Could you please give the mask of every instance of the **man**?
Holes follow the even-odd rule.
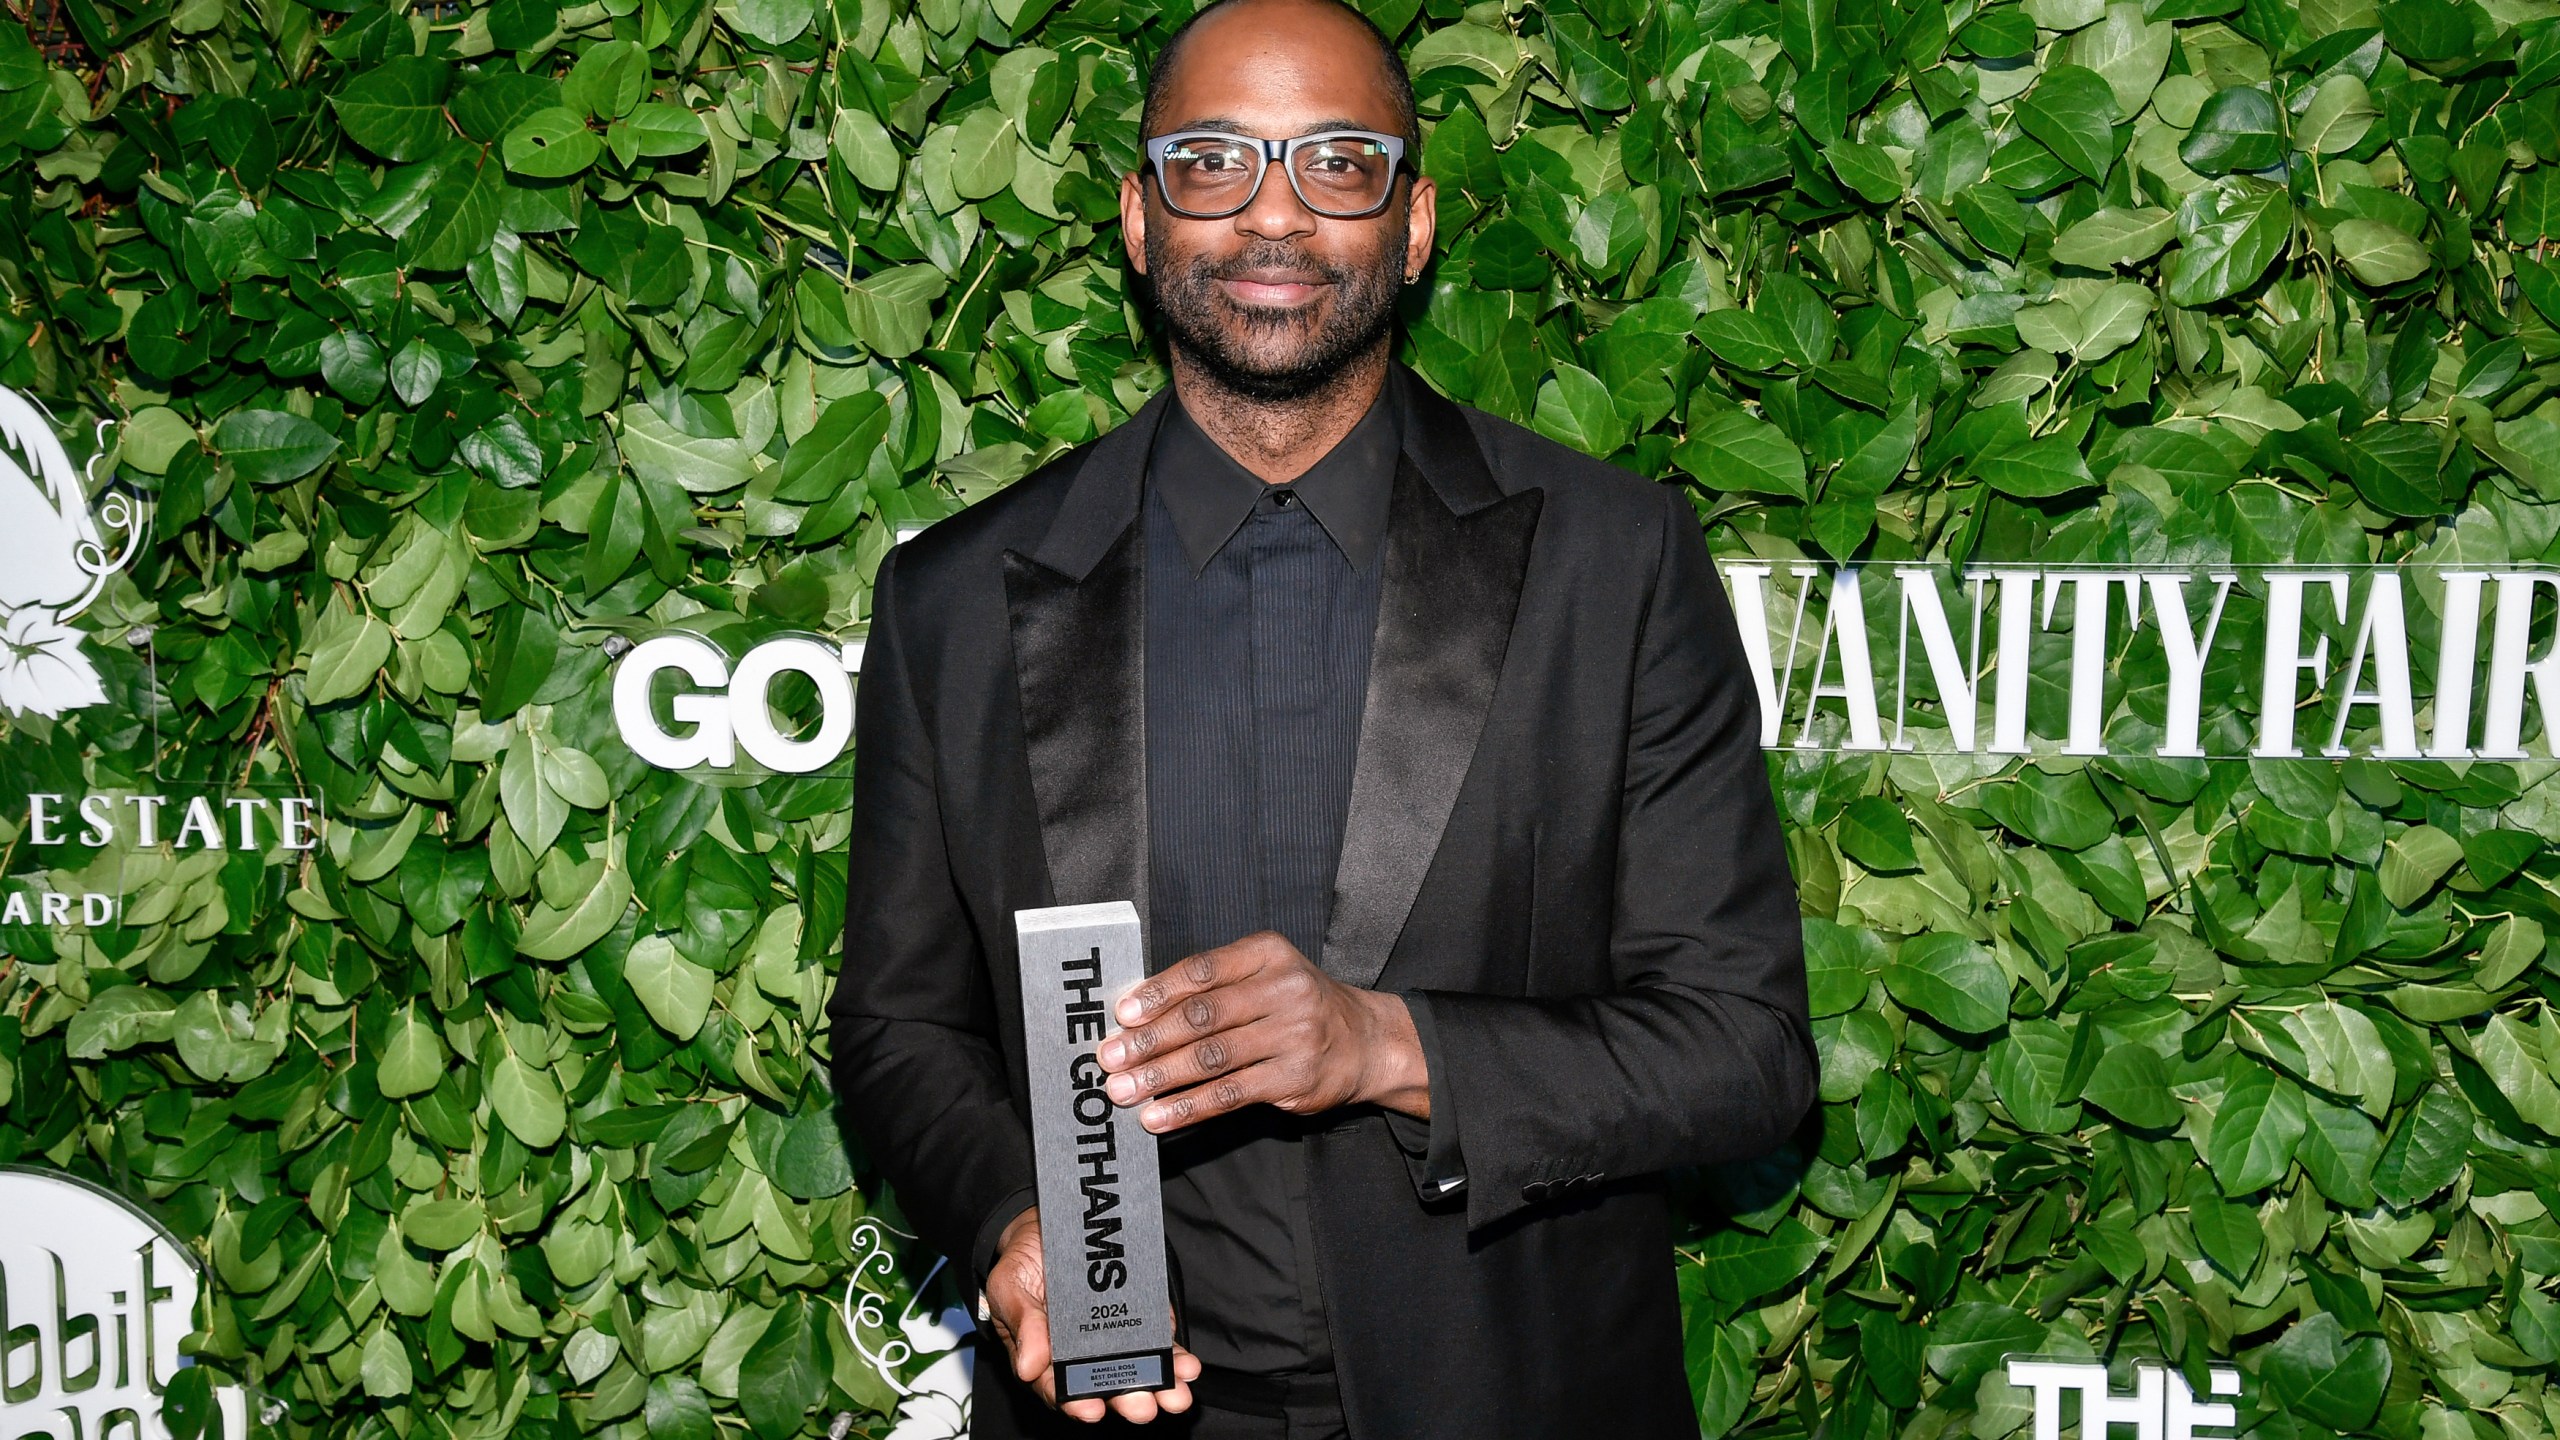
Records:
[[[1164,318],[1174,384],[1123,426],[901,547],[880,570],[861,694],[847,948],[831,1014],[839,1094],[909,1216],[978,1283],[993,1336],[976,1376],[977,1436],[1081,1434],[1106,1403],[1052,1404],[1013,924],[1017,908],[1134,899],[1146,920],[1152,977],[1120,1004],[1121,1035],[1100,1046],[1112,1096],[1161,1139],[1184,1384],[1109,1401],[1110,1423],[1211,1439],[1691,1435],[1663,1170],[1762,1152],[1794,1127],[1815,1088],[1797,907],[1759,749],[1756,700],[1733,618],[1686,499],[1441,398],[1390,360],[1394,298],[1431,256],[1435,190],[1419,173],[1412,91],[1387,39],[1335,0],[1225,0],[1179,31],[1150,79],[1142,169],[1122,185],[1126,249]]]

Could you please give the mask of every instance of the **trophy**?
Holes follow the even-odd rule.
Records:
[[[1157,1140],[1108,1097],[1097,1044],[1118,1029],[1110,1008],[1146,975],[1139,920],[1134,904],[1122,901],[1016,911],[1023,1009],[1055,1390],[1061,1401],[1173,1387],[1173,1326],[1165,1250]]]

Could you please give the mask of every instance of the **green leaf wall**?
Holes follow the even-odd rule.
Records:
[[[758,1436],[887,1431],[897,1399],[836,1321],[848,1281],[898,1315],[928,1264],[834,1142],[821,1023],[845,885],[843,774],[713,785],[648,769],[617,741],[607,703],[608,643],[679,623],[742,645],[782,630],[851,634],[891,541],[1118,422],[1163,383],[1112,228],[1115,177],[1133,161],[1142,69],[1174,16],[1125,0],[151,0],[12,0],[0,53],[0,383],[47,403],[80,459],[105,419],[118,473],[155,507],[150,545],[84,622],[111,704],[9,723],[0,768],[13,877],[129,896],[133,924],[89,934],[10,926],[0,967],[0,1156],[82,1170],[149,1200],[208,1255],[218,1285],[206,1367],[262,1389],[292,1434]],[[2560,271],[2560,8],[2546,0],[2110,0],[1377,3],[1416,71],[1445,244],[1410,306],[1405,356],[1444,391],[1687,490],[1725,555],[2201,563],[2560,560]],[[1708,1434],[2001,1439],[2027,1423],[2000,1354],[2237,1357],[2261,1433],[2531,1440],[2560,1426],[2560,1019],[2552,960],[2560,805],[2544,765],[2119,761],[2006,771],[1961,757],[1785,755],[1771,761],[1805,902],[1825,1101],[1792,1157],[1680,1181],[1690,1376]],[[26,794],[247,787],[324,795],[332,839],[301,862],[29,846]]]

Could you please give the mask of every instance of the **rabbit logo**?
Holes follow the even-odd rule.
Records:
[[[73,709],[100,704],[107,698],[98,672],[82,648],[82,633],[69,624],[95,601],[109,579],[131,561],[141,536],[142,518],[135,500],[123,491],[108,491],[94,514],[83,478],[95,485],[98,476],[75,469],[46,412],[34,402],[0,386],[0,707],[13,716],[56,716]],[[101,528],[120,536],[121,548],[110,556]]]

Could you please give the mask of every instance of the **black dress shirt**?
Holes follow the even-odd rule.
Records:
[[[1287,484],[1266,484],[1225,453],[1175,404],[1151,453],[1144,506],[1146,765],[1150,860],[1150,968],[1268,929],[1320,962],[1348,810],[1377,618],[1389,496],[1399,461],[1404,403],[1393,380],[1357,426],[1307,472]],[[1301,1133],[1330,1121],[1260,1106],[1169,1136],[1164,1143],[1167,1228],[1188,1346],[1209,1365],[1256,1375],[1330,1370],[1332,1359],[1313,1249]],[[1399,1143],[1427,1154],[1442,1190],[1457,1188],[1456,1119],[1437,1110],[1429,1124],[1397,1115]],[[1428,1026],[1427,1003],[1410,996],[1419,1027]]]

